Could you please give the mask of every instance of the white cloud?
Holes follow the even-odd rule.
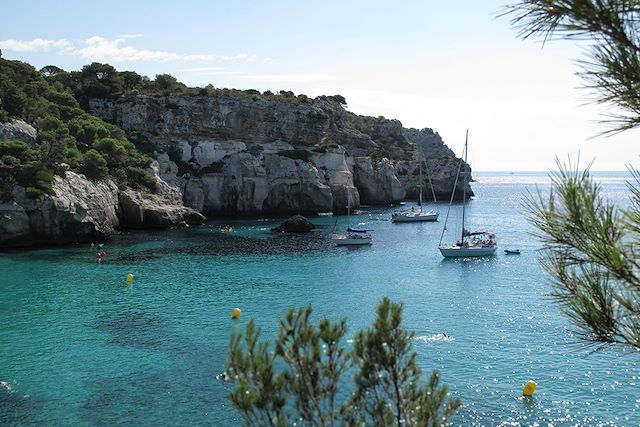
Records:
[[[37,38],[29,41],[9,39],[10,40],[0,40],[0,49],[19,52],[34,52],[53,49],[63,49],[69,46],[69,42],[65,39],[51,40]]]
[[[226,68],[218,66],[212,66],[208,67],[205,67],[187,68],[180,70],[182,71],[196,73],[210,73],[208,72],[214,73],[226,70]]]
[[[197,76],[231,76],[244,75],[245,73],[240,71],[236,71],[230,70],[224,67],[199,67],[195,68],[191,68],[183,69],[181,71]]]
[[[255,81],[256,82],[279,83],[308,83],[330,81],[336,80],[335,76],[324,74],[309,74],[304,73],[300,74],[265,74],[261,75],[257,74],[245,74],[236,76],[238,79]]]
[[[229,62],[237,61],[248,62],[255,60],[256,56],[243,53],[232,55],[196,54],[183,54],[165,51],[141,49],[127,44],[128,39],[141,38],[143,34],[124,34],[114,39],[109,39],[99,36],[93,36],[79,43],[72,43],[64,39],[56,40],[49,40],[39,38],[27,41],[21,40],[0,40],[0,49],[19,52],[34,52],[46,50],[56,50],[63,55],[77,56],[90,61],[105,62],[158,62],[181,61],[190,62],[197,61],[204,62],[208,61]]]
[[[116,37],[121,38],[129,39],[133,38],[140,38],[145,36],[142,34],[123,34]]]
[[[205,61],[214,59],[212,55],[183,55],[171,52],[140,49],[130,46],[122,45],[126,42],[126,38],[119,38],[110,40],[99,36],[95,36],[85,40],[83,47],[73,47],[69,46],[61,51],[62,54],[78,56],[91,61],[108,62],[133,62],[137,61],[144,62],[192,61]]]

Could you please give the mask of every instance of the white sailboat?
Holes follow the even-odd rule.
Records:
[[[461,239],[452,245],[442,245],[442,240],[446,231],[449,214],[454,197],[455,191],[460,174],[463,160],[461,158],[449,205],[445,222],[439,245],[439,249],[443,257],[448,258],[476,257],[491,256],[496,255],[497,245],[495,234],[488,232],[471,232],[465,229],[466,183],[467,185],[466,176],[464,172],[463,183],[462,222],[462,226]],[[464,155],[464,160],[466,163],[467,157],[468,130],[467,131],[465,140]]]
[[[336,233],[332,235],[332,239],[337,246],[349,246],[370,245],[372,242],[372,236],[369,230],[361,229],[351,228],[350,224],[351,206],[350,194],[347,189],[347,201],[348,223],[348,227],[345,233]]]
[[[409,210],[400,211],[392,213],[391,221],[395,223],[406,222],[418,222],[437,221],[439,216],[439,212],[432,210],[424,212],[422,208],[423,204],[423,188],[422,165],[422,160],[419,160],[419,172],[420,178],[418,188],[419,186],[419,210],[417,211],[413,207]],[[434,203],[436,200],[435,194],[431,180],[427,169],[427,175],[432,192]]]

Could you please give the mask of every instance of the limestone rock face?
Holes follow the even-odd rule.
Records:
[[[441,194],[451,190],[450,174],[445,171],[458,166],[450,161],[456,157],[444,144],[438,134],[429,129],[419,130],[403,128],[398,120],[349,115],[340,105],[320,98],[301,101],[291,97],[273,98],[212,94],[200,96],[139,96],[108,100],[90,100],[90,111],[97,116],[147,140],[157,149],[158,176],[181,194],[186,205],[208,215],[344,211],[348,205],[356,209],[361,203],[386,204],[403,200],[417,184],[400,176],[399,167],[420,152],[434,162],[434,183]]]
[[[435,164],[431,172],[431,179],[435,188],[439,190],[435,193],[439,200],[445,201],[450,198],[459,164],[459,159],[451,159],[447,161]],[[455,190],[454,200],[462,200],[463,194],[468,198],[474,195],[469,183],[471,175],[471,168],[465,163],[463,163]]]
[[[278,155],[272,154],[256,157],[248,153],[240,153],[227,156],[221,171],[217,173],[209,173],[197,178],[188,179],[185,189],[185,204],[206,213],[245,214],[253,214],[259,212],[282,212],[291,211],[314,212],[331,210],[332,202],[331,188],[321,182],[318,171],[312,164]]]
[[[374,168],[371,158],[367,157],[356,157],[354,166],[355,178],[355,183],[361,194],[361,202],[365,204],[379,204],[387,202],[395,202],[403,200],[406,192],[395,174],[395,168],[390,164],[389,160],[385,158]]]
[[[454,152],[448,147],[444,143],[439,134],[430,129],[403,129],[403,134],[408,140],[416,145],[423,158],[434,160],[444,158],[454,158],[455,156]],[[461,138],[459,146],[462,147],[463,138]]]
[[[9,140],[19,140],[27,143],[32,144],[36,141],[37,133],[36,129],[32,126],[25,122],[20,120],[16,120],[12,122],[0,123],[0,141]]]
[[[192,161],[201,167],[205,167],[221,160],[228,155],[242,152],[246,150],[246,145],[242,142],[234,141],[201,140],[203,141],[192,141],[191,144],[186,144],[190,149],[189,153],[186,150],[182,152],[182,161]]]
[[[427,161],[422,163],[422,174],[423,196],[423,201],[432,201],[435,192],[435,197],[438,202],[445,202],[450,200],[459,165],[459,160],[451,159],[443,160],[437,162]],[[415,200],[419,199],[420,167],[417,161],[401,161],[396,164],[396,172],[401,184],[406,190],[406,198]],[[455,190],[454,200],[462,200],[463,194],[468,197],[473,196],[473,192],[468,181],[464,184],[463,177],[466,176],[467,181],[471,174],[471,170],[469,166],[463,163]]]
[[[30,238],[29,217],[24,208],[15,202],[10,202],[0,204],[0,246],[18,246],[26,239]]]
[[[320,172],[322,181],[330,187],[333,198],[333,211],[339,212],[345,210],[346,206],[360,207],[360,196],[358,191],[354,185],[353,174],[347,162],[346,151],[342,146],[335,148],[329,148],[323,153],[312,153],[311,161]]]
[[[198,96],[194,97],[178,96],[155,97],[148,96],[127,97],[116,101],[94,100],[90,102],[90,111],[107,121],[117,124],[126,131],[134,130],[146,136],[160,148],[167,152],[179,141],[188,143],[201,142],[241,141],[247,144],[256,143],[264,143],[276,141],[299,142],[310,145],[322,142],[331,127],[330,115],[340,115],[340,109],[317,105],[299,105],[295,103],[277,103],[272,101],[245,99],[221,96]]]
[[[206,219],[203,215],[196,211],[183,205],[181,200],[177,200],[166,195],[146,193],[130,189],[119,192],[119,201],[122,211],[122,226],[130,228],[162,228],[171,227],[177,225],[197,225],[203,223]]]
[[[93,183],[83,176],[68,171],[64,177],[54,176],[53,188],[55,195],[43,195],[34,199],[27,197],[25,189],[21,187],[14,187],[13,200],[0,206],[0,246],[24,246],[34,243],[44,243],[55,244],[101,239],[111,234],[119,224],[118,214],[119,210],[116,185],[112,181]]]
[[[24,188],[16,186],[12,193],[12,200],[0,204],[0,247],[27,246],[33,244],[59,244],[103,240],[120,227],[168,227],[184,224],[199,224],[205,221],[205,217],[198,212],[183,205],[181,192],[160,180],[157,185],[157,194],[145,193],[132,190],[120,191],[112,181],[104,181],[94,182],[74,172],[66,172],[65,177],[55,176],[52,187],[56,195],[43,195],[36,198],[29,198]]]

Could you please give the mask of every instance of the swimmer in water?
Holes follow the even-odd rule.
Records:
[[[224,382],[233,382],[233,378],[226,372],[228,371],[224,371],[215,377],[218,379],[224,380],[222,381]]]
[[[6,390],[4,391],[11,392],[12,390],[12,389],[9,384],[3,381],[0,381],[0,388]]]

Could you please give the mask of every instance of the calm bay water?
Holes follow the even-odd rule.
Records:
[[[350,220],[374,229],[374,244],[367,248],[335,248],[329,238],[337,218],[327,216],[311,220],[322,228],[306,236],[272,235],[269,231],[279,220],[225,221],[186,230],[130,233],[114,237],[106,246],[106,264],[95,264],[95,251],[88,246],[0,253],[0,380],[11,383],[12,393],[0,392],[0,425],[237,425],[241,422],[226,397],[232,386],[215,379],[226,361],[229,332],[254,318],[268,338],[275,336],[280,315],[288,308],[313,304],[315,318],[348,318],[349,335],[370,325],[376,305],[384,295],[405,305],[405,326],[416,333],[415,347],[422,370],[440,369],[443,381],[464,404],[453,424],[460,426],[591,425],[640,426],[640,354],[618,347],[597,350],[577,340],[569,323],[547,296],[550,290],[548,279],[537,262],[538,243],[526,233],[531,232],[522,203],[528,189],[548,185],[546,174],[476,173],[473,187],[477,197],[468,204],[468,228],[488,229],[498,234],[499,254],[493,259],[443,260],[437,249],[447,207],[441,203],[441,222],[418,224],[393,224],[388,221],[393,208],[368,208]],[[625,173],[598,173],[606,196],[619,203],[627,203]],[[523,384],[531,378],[539,384],[535,398],[525,402],[520,396]],[[229,320],[232,308],[243,309],[239,322]],[[521,256],[503,256],[504,248],[520,248]],[[222,234],[218,226],[231,223],[235,231]],[[459,220],[454,214],[447,227],[452,231]],[[125,284],[128,272],[136,276],[132,286]],[[347,226],[347,217],[338,217],[338,226]],[[444,341],[437,336],[444,332],[453,339]],[[453,233],[444,239],[454,241]]]

